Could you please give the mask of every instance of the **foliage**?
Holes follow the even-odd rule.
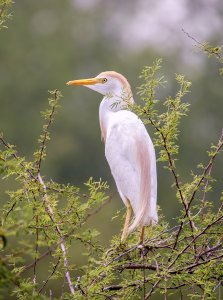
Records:
[[[202,51],[202,52],[207,53],[209,58],[211,57],[215,57],[222,66],[223,62],[223,58],[222,53],[223,55],[222,49],[222,45],[216,45],[214,46],[210,44],[211,43],[204,41],[206,42],[201,42],[196,39],[183,29],[182,30],[188,37],[189,38],[195,42],[195,46]],[[221,67],[220,66],[219,71],[220,75],[223,75],[223,68]]]
[[[11,0],[0,0],[0,30],[4,28],[8,28],[7,27],[5,24],[7,20],[11,18],[12,14],[10,11],[11,7],[13,3],[13,1]]]
[[[175,294],[179,298],[186,294],[192,299],[215,299],[222,282],[223,249],[222,244],[222,199],[213,199],[210,194],[214,181],[212,171],[217,157],[223,146],[223,133],[215,145],[211,146],[206,164],[199,164],[197,173],[192,173],[190,182],[183,181],[178,172],[177,162],[179,150],[178,142],[180,132],[179,127],[182,117],[188,114],[189,104],[182,99],[189,93],[190,83],[181,75],[176,75],[179,90],[174,97],[169,97],[162,103],[156,99],[156,89],[164,86],[164,77],[159,75],[161,61],[157,59],[151,67],[145,67],[141,75],[143,82],[139,89],[138,93],[143,101],[143,105],[135,105],[130,108],[146,123],[153,127],[155,132],[154,142],[159,154],[158,159],[172,175],[177,200],[167,199],[171,206],[178,200],[181,205],[181,212],[177,219],[177,225],[171,228],[160,211],[159,216],[159,225],[147,229],[144,245],[138,245],[138,232],[133,233],[125,244],[120,244],[120,236],[113,236],[109,250],[105,249],[97,240],[98,232],[88,225],[88,219],[99,211],[110,198],[106,195],[107,183],[90,178],[86,185],[88,192],[83,194],[78,187],[47,180],[42,173],[42,163],[47,157],[47,145],[50,138],[50,130],[59,106],[61,95],[59,91],[51,91],[48,108],[42,114],[45,122],[38,142],[39,146],[35,152],[32,161],[28,161],[23,157],[19,156],[14,146],[9,144],[1,134],[0,170],[4,180],[16,180],[18,189],[7,191],[9,201],[2,208],[0,234],[2,247],[0,265],[0,290],[14,295],[19,299],[50,299],[55,291],[49,286],[51,282],[58,282],[61,286],[61,299],[130,299],[151,298],[154,294],[167,296]],[[79,251],[81,243],[86,263],[82,267],[72,260],[71,251]],[[46,261],[48,272],[43,283],[38,280],[38,268],[41,261]]]
[[[72,264],[68,264],[68,251],[69,245],[72,240],[79,240],[85,245],[91,247],[91,240],[96,236],[96,232],[90,228],[81,233],[80,230],[90,216],[95,213],[108,197],[104,192],[108,187],[107,184],[101,181],[96,182],[91,179],[86,183],[89,193],[82,195],[77,187],[59,184],[52,181],[45,181],[41,174],[41,166],[46,156],[46,145],[50,138],[49,129],[54,119],[55,114],[59,106],[58,102],[61,96],[60,92],[56,90],[50,92],[49,104],[49,108],[42,114],[47,123],[43,125],[43,132],[40,136],[39,141],[39,148],[34,154],[34,158],[32,162],[27,162],[24,157],[19,157],[14,147],[6,142],[2,134],[0,140],[3,147],[0,154],[1,170],[4,180],[12,177],[16,180],[19,186],[17,190],[7,192],[10,199],[3,207],[1,217],[1,230],[2,246],[1,269],[2,277],[5,283],[0,288],[5,289],[6,285],[14,283],[16,287],[13,292],[20,299],[27,299],[27,293],[33,294],[33,299],[39,298],[42,291],[50,278],[60,278],[64,276],[63,269],[69,282],[70,291],[73,292],[74,288],[70,278],[70,273],[73,268]],[[53,259],[49,264],[50,269],[53,265],[53,270],[46,281],[42,286],[37,284],[36,273],[37,266],[39,261],[51,253]],[[22,279],[21,275],[31,268],[33,268],[33,280]],[[16,243],[10,250],[6,248],[6,243],[9,238],[11,244]],[[29,265],[26,263],[32,261]]]

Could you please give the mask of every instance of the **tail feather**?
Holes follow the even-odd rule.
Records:
[[[154,156],[154,151],[152,143],[151,146],[151,152],[147,145],[144,144],[144,142],[140,142],[138,146],[139,151],[138,152],[138,162],[140,166],[140,192],[138,204],[135,213],[135,217],[131,225],[129,226],[128,233],[131,233],[135,228],[139,226],[152,225],[156,223],[158,218],[157,219],[156,204],[156,196],[152,195],[152,191],[154,182],[154,179],[152,179],[152,176],[156,176],[156,165],[155,168],[155,174],[153,171],[153,166],[150,165],[155,163],[153,156]]]

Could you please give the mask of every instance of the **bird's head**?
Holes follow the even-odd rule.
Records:
[[[132,94],[130,86],[126,78],[122,75],[114,71],[105,71],[93,78],[74,80],[67,82],[67,85],[82,85],[96,91],[101,94],[108,97],[108,98],[115,97],[125,98],[129,103],[133,103],[134,101],[132,97]]]

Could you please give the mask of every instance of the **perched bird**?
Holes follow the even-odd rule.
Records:
[[[144,226],[155,224],[158,220],[157,209],[156,205],[157,199],[157,185],[156,162],[155,152],[153,144],[144,125],[137,115],[128,110],[129,105],[134,104],[131,88],[126,78],[122,75],[113,71],[106,71],[93,78],[68,81],[66,85],[82,85],[98,92],[104,96],[100,104],[99,112],[99,116],[101,132],[105,145],[105,155],[109,165],[121,198],[126,206],[127,210],[121,241],[124,241],[128,235],[137,227],[141,227],[140,242],[143,242],[144,232]],[[132,210],[135,216],[131,222]]]

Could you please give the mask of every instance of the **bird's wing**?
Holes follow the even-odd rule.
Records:
[[[118,189],[121,197],[126,205],[126,199],[129,199],[135,215],[135,220],[132,224],[134,228],[140,224],[143,225],[150,223],[152,220],[157,221],[156,203],[156,163],[154,147],[145,127],[139,118],[131,112],[123,110],[115,113],[107,128],[107,136],[105,146],[105,153]]]

